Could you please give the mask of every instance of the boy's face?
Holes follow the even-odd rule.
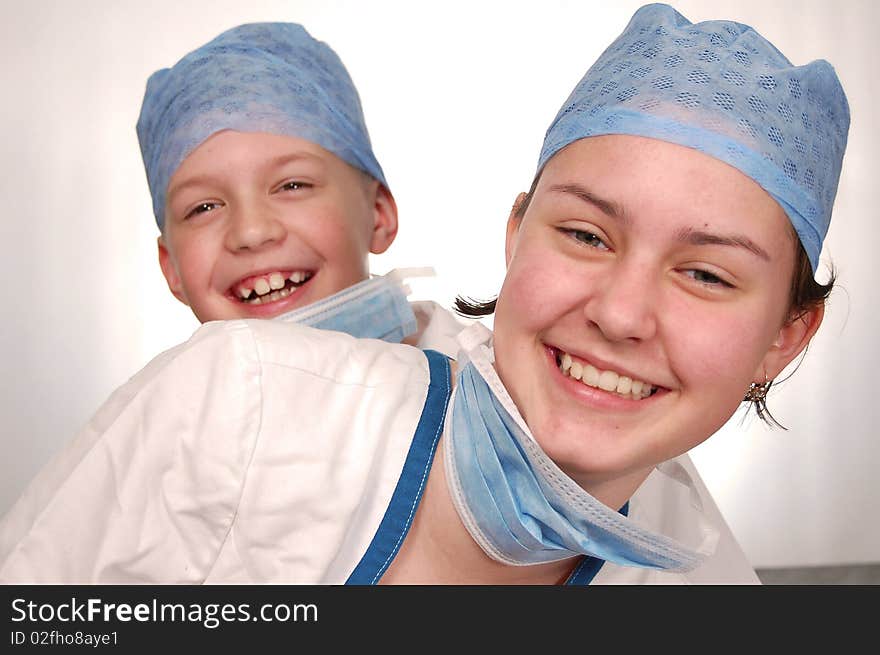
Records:
[[[241,318],[270,318],[336,293],[368,277],[368,254],[385,252],[397,232],[397,210],[392,196],[381,184],[314,143],[299,138],[261,133],[222,131],[207,139],[185,159],[169,181],[164,230],[158,241],[160,266],[173,294],[190,307],[201,322]]]

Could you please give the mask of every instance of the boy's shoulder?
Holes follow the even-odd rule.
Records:
[[[216,321],[203,324],[185,344],[169,351],[170,355],[178,358],[193,354],[202,359],[227,363],[234,368],[246,367],[248,362],[260,367],[280,366],[324,377],[332,377],[345,381],[369,384],[378,376],[385,378],[389,371],[416,370],[427,375],[428,367],[426,357],[420,348],[375,339],[357,338],[346,333],[270,319],[238,319],[227,321]]]

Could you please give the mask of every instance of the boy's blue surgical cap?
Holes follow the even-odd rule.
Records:
[[[807,253],[815,273],[837,190],[850,120],[849,105],[833,67],[823,59],[795,67],[772,44],[747,25],[729,21],[709,21],[693,24],[668,5],[652,4],[639,8],[622,34],[603,53],[577,85],[547,131],[538,166],[539,173],[554,154],[567,145],[584,137],[614,134],[644,136],[694,148],[734,166],[765,189],[785,210]]]
[[[234,27],[185,56],[171,68],[158,70],[149,78],[137,127],[137,131],[158,227],[163,228],[167,186],[171,177],[187,155],[214,133],[226,129],[249,132],[260,132],[299,137],[317,144],[387,186],[383,172],[373,153],[358,93],[341,60],[328,45],[311,37],[301,25],[286,23],[256,23]]]

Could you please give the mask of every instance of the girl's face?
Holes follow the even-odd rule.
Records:
[[[588,489],[628,477],[640,480],[656,464],[686,451],[712,435],[735,412],[751,382],[775,377],[805,346],[821,320],[821,309],[789,323],[788,295],[794,269],[795,239],[783,210],[763,189],[736,169],[692,149],[638,136],[604,136],[575,141],[547,163],[525,215],[508,220],[506,247],[507,274],[498,299],[494,324],[496,368],[536,438],[562,469]]]

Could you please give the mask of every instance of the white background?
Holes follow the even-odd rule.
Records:
[[[198,324],[168,292],[156,261],[156,229],[134,128],[147,76],[231,26],[262,20],[300,22],[339,53],[359,88],[375,150],[400,207],[401,229],[390,252],[372,260],[375,274],[402,266],[434,265],[439,278],[416,286],[416,294],[449,305],[456,292],[490,298],[503,278],[503,230],[514,195],[529,187],[545,129],[586,68],[621,31],[640,2],[573,1],[469,2],[158,0],[1,1],[0,50],[2,73],[0,196],[2,203],[2,331],[0,513],[5,511],[40,467],[78,430],[110,392],[162,350],[186,339]],[[692,455],[754,566],[761,567],[880,562],[880,484],[878,480],[880,406],[874,372],[880,368],[876,338],[880,325],[875,256],[880,237],[874,195],[878,183],[877,68],[880,9],[871,0],[681,0],[674,5],[693,22],[724,17],[753,25],[798,64],[822,57],[834,63],[851,102],[852,129],[833,221],[822,260],[835,263],[840,275],[823,327],[795,376],[772,393],[770,405],[789,431],[771,431],[739,416]]]

